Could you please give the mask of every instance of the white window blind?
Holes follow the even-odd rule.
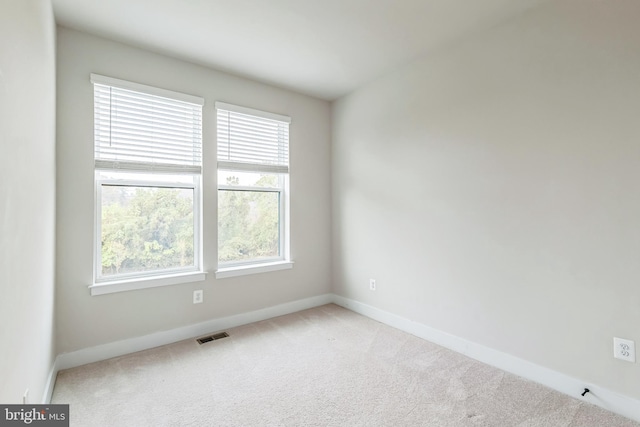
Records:
[[[289,125],[291,120],[288,116],[284,116],[219,102],[216,102],[217,115],[218,169],[243,170],[260,172],[283,173],[289,173]]]
[[[94,121],[95,165],[96,169],[109,169],[136,170],[175,173],[201,173],[202,157],[202,106],[205,102],[201,98],[92,74],[90,79],[94,85]]]

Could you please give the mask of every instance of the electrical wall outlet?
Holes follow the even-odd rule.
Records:
[[[198,304],[203,302],[203,290],[194,290],[193,295],[193,304]]]
[[[369,285],[370,290],[375,291],[376,289],[376,281],[375,279],[371,279],[370,278]]]
[[[635,345],[634,341],[614,337],[614,358],[624,360],[630,362],[635,362]]]

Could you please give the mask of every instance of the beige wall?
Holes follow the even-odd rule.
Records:
[[[40,403],[53,360],[54,256],[55,209],[55,28],[51,6],[48,0],[0,0],[0,295],[0,403],[22,403],[23,392],[29,388],[29,403]]]
[[[550,3],[505,24],[469,38],[399,70],[335,102],[333,109],[333,268],[336,293],[632,397],[640,398],[640,366],[612,358],[613,336],[640,341],[640,83],[640,2],[628,0],[596,1],[570,0]],[[368,278],[377,278],[377,292],[368,290]]]
[[[58,165],[57,280],[58,350],[62,353],[245,312],[326,293],[330,290],[330,107],[329,103],[103,39],[64,28],[58,28]],[[92,280],[93,216],[93,88],[88,78],[91,72],[204,97],[206,102],[203,113],[204,129],[204,267],[209,273],[206,281],[91,297],[87,287]],[[291,116],[290,142],[291,176],[291,250],[295,266],[290,270],[216,280],[216,218],[215,101],[222,101]],[[192,305],[193,289],[204,289],[204,304]]]

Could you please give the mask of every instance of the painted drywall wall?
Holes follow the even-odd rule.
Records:
[[[48,0],[1,0],[0,5],[0,295],[0,403],[22,403],[23,393],[29,388],[28,403],[40,403],[53,361],[54,292],[55,184],[55,27],[51,5]]]
[[[327,293],[330,286],[330,103],[202,67],[65,28],[58,28],[58,133],[57,308],[58,317],[57,342],[61,353],[180,327]],[[92,280],[94,198],[93,167],[93,89],[89,80],[90,72],[203,97],[206,103],[203,112],[203,147],[204,267],[208,274],[207,281],[90,297],[88,287]],[[291,116],[290,141],[291,185],[291,253],[295,264],[294,269],[225,279],[215,279],[217,251],[216,219],[215,100]],[[192,292],[196,289],[204,289],[204,304],[192,305]]]
[[[640,365],[613,359],[613,336],[640,341],[640,126],[637,116],[640,109],[640,26],[640,3],[626,0],[598,1],[570,0],[550,3],[513,20],[447,47],[376,81],[334,103],[332,159],[334,292],[344,296],[632,397],[640,399]],[[377,291],[369,291],[369,278],[377,279]]]

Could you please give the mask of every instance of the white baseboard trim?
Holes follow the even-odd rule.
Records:
[[[53,362],[45,386],[42,398],[42,404],[48,404],[50,403],[53,392],[58,371],[58,357],[56,357]]]
[[[636,421],[640,421],[640,401],[614,392],[594,384],[583,381],[508,354],[484,346],[407,319],[366,304],[337,295],[333,295],[333,303],[365,316],[470,357],[487,364],[543,385],[578,399],[598,406]],[[590,392],[583,397],[580,395],[584,388],[589,388]]]
[[[147,335],[109,343],[58,355],[52,369],[52,378],[54,378],[58,371],[75,367],[160,346],[218,331],[251,323],[272,318],[331,303],[333,299],[333,294],[326,294],[318,296],[307,298],[241,314],[215,319],[200,323],[165,331],[158,332]]]
[[[53,363],[44,391],[42,400],[45,405],[50,402],[58,371],[75,367],[164,345],[222,330],[272,318],[323,305],[333,303],[375,320],[437,344],[487,364],[546,386],[568,395],[640,422],[640,401],[533,363],[441,331],[363,303],[333,294],[325,294],[254,311],[212,320],[192,325],[101,345],[58,355]],[[583,397],[579,394],[587,387],[591,391]]]

